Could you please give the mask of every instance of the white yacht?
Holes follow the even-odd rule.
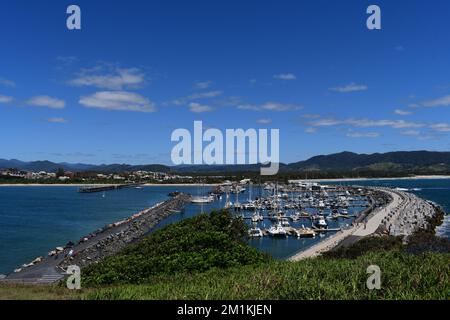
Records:
[[[254,238],[264,237],[263,236],[263,234],[261,229],[257,227],[256,227],[249,229],[248,233],[249,237]]]
[[[301,216],[299,212],[294,213],[296,214],[291,215],[291,217],[290,217],[292,221],[295,221],[293,222],[300,220]]]
[[[268,231],[270,236],[277,237],[286,237],[287,233],[285,229],[279,221],[276,225],[272,225],[269,229]]]
[[[317,228],[322,229],[326,229],[328,227],[327,223],[323,217],[321,217],[314,223]]]
[[[281,225],[285,228],[290,228],[291,226],[287,218],[281,218]]]
[[[315,238],[315,236],[316,234],[314,230],[310,228],[305,228],[305,227],[303,224],[302,227],[299,229],[294,229],[294,231],[297,237],[300,238]]]
[[[191,199],[191,203],[199,204],[206,203],[210,203],[214,201],[214,198],[211,196],[202,196],[198,197],[194,197]]]
[[[258,212],[254,214],[253,213],[252,219],[251,217],[252,222],[256,223],[264,220],[263,216],[259,213]]]

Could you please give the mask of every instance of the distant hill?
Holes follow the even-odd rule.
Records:
[[[28,171],[39,172],[37,171],[56,172],[60,167],[66,171],[81,172],[95,171],[93,172],[111,173],[142,170],[157,172],[167,172],[172,169],[168,166],[158,164],[140,165],[118,164],[113,164],[105,165],[107,164],[98,165],[84,164],[76,163],[78,164],[64,163],[56,163],[48,161],[40,161],[24,162],[17,160],[10,160],[0,159],[0,169],[6,169],[11,168]]]
[[[327,155],[321,155],[313,157],[307,160],[289,164],[286,169],[290,171],[321,170],[330,171],[378,170],[391,169],[401,170],[418,169],[434,169],[433,171],[440,168],[445,169],[450,169],[450,152],[411,151],[401,151],[397,152],[380,153],[368,154],[360,154],[349,152],[344,152]]]
[[[419,173],[450,173],[450,152],[412,151],[399,151],[386,153],[360,154],[349,152],[344,152],[333,154],[315,156],[306,160],[288,164],[280,163],[280,172],[291,173],[311,171],[346,172],[350,171],[365,172],[377,172],[381,171]],[[0,159],[0,169],[14,168],[22,170],[56,172],[60,167],[67,171],[82,172],[92,171],[97,172],[110,173],[141,170],[158,172],[203,173],[258,172],[261,164],[243,165],[191,165],[169,166],[157,164],[142,165],[114,164],[91,165],[87,164],[56,163],[48,161],[39,161],[25,162],[14,159],[10,160]]]

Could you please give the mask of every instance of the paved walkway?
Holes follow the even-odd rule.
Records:
[[[356,242],[363,237],[373,234],[377,229],[385,217],[393,210],[399,206],[401,198],[397,193],[383,189],[383,190],[391,195],[393,199],[386,207],[377,209],[369,215],[365,229],[363,223],[357,225],[349,229],[343,230],[330,237],[307,249],[298,253],[288,259],[292,261],[296,261],[317,256],[324,252],[328,251],[340,244],[350,245]]]

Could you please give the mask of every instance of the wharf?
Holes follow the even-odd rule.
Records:
[[[90,193],[106,191],[123,189],[125,188],[138,187],[144,184],[135,183],[131,183],[129,184],[116,184],[112,185],[96,186],[84,186],[79,188],[78,191],[80,193]]]

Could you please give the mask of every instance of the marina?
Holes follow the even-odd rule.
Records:
[[[219,199],[225,198],[224,208],[231,209],[239,217],[247,221],[250,226],[249,237],[255,239],[264,237],[283,238],[287,237],[302,238],[314,238],[318,235],[322,236],[327,233],[337,232],[349,227],[350,223],[366,208],[370,207],[374,201],[366,191],[360,188],[343,187],[313,183],[296,182],[285,185],[268,183],[254,187],[251,181],[244,180],[237,184],[227,183],[216,187],[207,197],[215,197]],[[253,188],[256,192],[252,193]],[[235,200],[234,204],[231,199]]]

